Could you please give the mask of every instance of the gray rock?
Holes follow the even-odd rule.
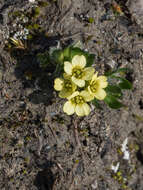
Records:
[[[126,6],[127,4],[127,8],[128,7],[131,14],[132,14],[132,18],[135,20],[138,25],[143,28],[143,1],[141,0],[128,0]]]

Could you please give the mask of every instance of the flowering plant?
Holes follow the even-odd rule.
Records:
[[[110,108],[116,109],[124,106],[119,100],[123,95],[123,90],[132,88],[132,84],[125,78],[120,76],[124,74],[129,70],[126,68],[122,68],[112,71],[110,71],[100,76],[93,66],[94,60],[94,54],[91,54],[79,48],[79,47],[70,46],[62,50],[54,50],[49,56],[48,60],[56,62],[56,67],[55,76],[59,76],[54,78],[54,89],[59,92],[59,97],[67,99],[63,107],[63,110],[66,114],[71,115],[75,113],[79,116],[85,116],[89,114],[91,110],[89,104],[90,102],[94,104],[99,107],[100,107],[99,101],[103,100]],[[117,82],[114,85],[113,82]]]

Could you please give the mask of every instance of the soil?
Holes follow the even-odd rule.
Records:
[[[131,1],[123,0],[117,1],[105,0],[40,0],[0,0],[0,109],[0,189],[3,190],[108,190],[143,190],[143,184],[143,87],[143,33],[142,29],[143,25],[143,6],[141,0]],[[51,47],[59,46],[64,47],[79,40],[83,43],[83,47],[91,53],[95,53],[95,69],[103,73],[108,69],[123,67],[131,68],[131,72],[126,76],[129,81],[133,83],[133,90],[124,92],[123,103],[127,106],[118,110],[112,110],[102,103],[102,110],[97,109],[92,105],[92,111],[89,116],[80,118],[65,115],[62,109],[64,101],[59,98],[53,88],[53,77],[54,67],[41,68],[36,55],[41,52],[49,51]],[[9,39],[15,37],[23,42],[19,48],[15,48]]]

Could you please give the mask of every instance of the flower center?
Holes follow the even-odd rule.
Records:
[[[78,68],[74,68],[72,71],[72,75],[76,78],[81,79],[83,77],[83,73],[82,69]]]
[[[72,103],[77,104],[83,104],[85,102],[83,97],[79,95],[71,99]]]
[[[93,81],[90,85],[90,88],[93,93],[95,93],[98,87],[98,85],[97,81]]]
[[[66,82],[65,80],[64,86],[67,90],[71,90],[72,88],[72,86],[71,81],[67,80]]]

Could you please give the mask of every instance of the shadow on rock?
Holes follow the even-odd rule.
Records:
[[[31,89],[31,93],[28,93],[28,96],[29,100],[35,104],[39,104],[42,103],[47,104],[51,104],[51,100],[53,96],[53,73],[55,70],[55,65],[52,63],[48,63],[46,67],[41,67],[39,62],[37,58],[37,54],[40,53],[44,53],[44,52],[49,50],[49,48],[57,45],[58,41],[60,38],[60,36],[48,37],[48,38],[41,34],[38,36],[34,37],[34,39],[29,42],[27,42],[27,48],[25,49],[12,48],[11,54],[17,61],[17,65],[15,69],[15,72],[16,78],[22,81],[23,87],[25,90],[30,89],[29,92]]]
[[[34,184],[38,189],[39,190],[52,190],[54,185],[55,179],[53,174],[51,170],[49,169],[45,169],[45,170],[38,172],[38,173],[35,180]]]
[[[141,148],[140,148],[136,154],[137,158],[140,162],[143,166],[143,152]]]

